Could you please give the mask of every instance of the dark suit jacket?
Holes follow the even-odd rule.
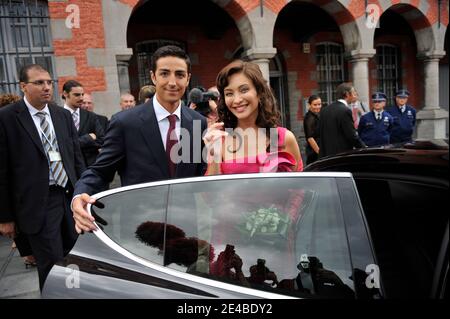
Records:
[[[318,133],[320,138],[319,145],[319,158],[326,156],[333,155],[350,150],[354,148],[360,148],[365,146],[359,137],[354,125],[351,110],[346,105],[338,101],[322,108],[320,113],[320,117],[318,125]]]
[[[109,121],[107,117],[102,115],[96,114],[99,121],[105,133],[106,133],[109,123]]]
[[[74,195],[84,193],[93,194],[106,189],[108,185],[113,179],[115,172],[119,172],[122,186],[167,179],[170,179],[166,155],[155,113],[152,100],[146,103],[115,114],[111,119],[100,154],[94,164],[83,173],[75,188]],[[201,154],[203,148],[202,133],[207,127],[206,119],[197,112],[183,105],[181,111],[181,128],[189,132],[189,136],[185,136],[180,142],[182,147],[181,154],[188,157],[177,165],[176,174],[178,178],[185,177],[200,176],[204,174],[206,167]]]
[[[49,166],[39,133],[27,108],[25,102],[23,100],[0,109],[0,223],[15,221],[23,232],[30,234],[39,232],[45,220],[45,210],[49,189]],[[56,105],[48,104],[64,167],[69,179],[69,186],[73,187],[84,169],[84,163],[80,149],[76,130],[70,112]]]
[[[80,109],[80,125],[78,133],[81,150],[82,151],[86,166],[90,166],[94,162],[99,153],[99,149],[100,149],[102,145],[105,132],[96,114],[82,109]],[[89,134],[93,132],[96,136],[96,140],[93,140]]]

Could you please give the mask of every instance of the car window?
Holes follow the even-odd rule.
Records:
[[[370,230],[381,274],[381,279],[388,298],[429,298],[438,255],[442,240],[448,220],[448,213],[446,209],[448,205],[448,189],[416,181],[412,182],[403,180],[366,178],[361,177],[356,179],[358,190]]]
[[[169,194],[164,264],[168,267],[192,274],[246,287],[301,297],[353,297],[352,269],[336,182],[334,178],[302,177],[304,178],[266,178],[207,181],[171,185]]]
[[[106,206],[102,209],[94,208],[94,211],[102,218],[107,221],[107,225],[103,226],[100,224],[104,231],[111,239],[124,248],[137,255],[148,260],[159,264],[163,264],[163,256],[162,256],[164,237],[164,224],[166,216],[166,212],[168,191],[168,186],[154,186],[124,191],[116,193],[103,197],[99,201]]]

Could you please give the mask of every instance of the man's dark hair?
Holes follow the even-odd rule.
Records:
[[[342,83],[336,87],[336,98],[339,99],[345,99],[348,93],[349,95],[350,93],[354,88],[353,84],[349,82],[344,82],[346,83]]]
[[[47,70],[42,66],[38,64],[30,64],[22,67],[19,72],[19,81],[22,82],[28,82],[29,78],[28,76],[28,72],[33,69],[43,72],[45,72],[49,73],[49,71]]]
[[[81,83],[77,81],[73,80],[68,80],[70,81],[65,82],[63,86],[63,91],[67,93],[68,95],[71,92],[72,88],[77,87],[83,87]],[[65,99],[64,95],[62,95],[62,98]]]
[[[157,61],[161,58],[166,57],[177,57],[182,59],[186,61],[188,72],[189,74],[191,71],[191,62],[189,57],[185,51],[181,48],[177,46],[171,45],[166,45],[168,46],[164,46],[157,49],[152,56],[151,63],[151,68],[152,72],[156,72],[157,65]]]

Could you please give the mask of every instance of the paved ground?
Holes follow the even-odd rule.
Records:
[[[10,298],[15,299],[23,298],[30,299],[36,299],[40,298],[39,286],[37,268],[33,267],[26,269],[22,259],[16,249],[11,247],[12,241],[4,236],[0,236],[0,299]]]
[[[40,298],[39,284],[38,279],[37,269],[33,267],[26,268],[17,250],[12,248],[12,240],[0,235],[0,299],[18,299],[22,298],[31,299],[36,299]],[[120,186],[120,179],[117,173],[109,188],[112,189]]]

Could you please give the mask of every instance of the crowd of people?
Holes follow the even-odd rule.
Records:
[[[407,103],[410,93],[405,89],[401,89],[396,92],[395,104],[385,109],[387,97],[383,92],[376,92],[371,96],[372,106],[371,110],[364,111],[358,99],[358,94],[351,83],[342,83],[336,88],[337,101],[323,108],[320,96],[312,95],[308,100],[308,110],[304,119],[304,127],[306,142],[306,163],[310,164],[322,157],[333,155],[357,148],[372,147],[379,147],[388,145],[401,146],[406,143],[412,142],[416,121],[416,110]]]
[[[65,106],[60,107],[53,102],[53,81],[47,69],[37,64],[26,65],[20,72],[20,86],[24,98],[3,95],[0,113],[0,233],[25,246],[22,256],[32,256],[30,263],[37,264],[41,290],[52,266],[71,250],[79,234],[96,229],[94,218],[86,210],[87,204],[96,202],[91,195],[107,189],[115,174],[119,174],[122,186],[173,178],[189,177],[206,175],[290,171],[303,171],[303,163],[297,139],[292,132],[280,125],[281,118],[276,99],[257,64],[238,60],[227,65],[219,72],[215,85],[207,89],[201,88],[187,106],[182,101],[191,79],[191,61],[185,51],[175,46],[164,46],[155,51],[152,58],[150,74],[153,85],[143,87],[139,93],[139,106],[131,93],[125,93],[120,96],[120,111],[109,118],[95,113],[92,96],[86,93],[82,84],[74,79],[64,83],[62,97]],[[311,96],[309,100],[310,109],[305,118],[305,130],[307,141],[307,162],[356,147],[408,140],[408,132],[415,119],[415,110],[408,105],[404,111],[383,111],[385,95],[374,94],[374,111],[362,116],[357,130],[348,106],[358,98],[352,84],[344,83],[337,88],[338,101],[321,109],[321,97]],[[376,135],[389,130],[390,140]],[[399,106],[407,103],[403,95],[398,95]],[[376,122],[380,113],[382,125]]]

